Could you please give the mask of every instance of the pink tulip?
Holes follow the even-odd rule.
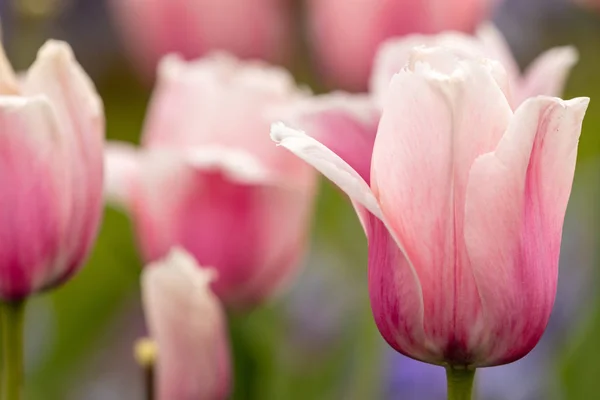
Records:
[[[164,55],[175,52],[188,59],[199,57],[213,50],[225,50],[244,58],[261,58],[279,62],[286,58],[290,43],[291,23],[290,5],[289,0],[162,0],[113,0],[109,2],[118,27],[123,35],[128,50],[140,68],[149,75],[153,73],[158,62]]]
[[[370,85],[371,91],[375,97],[382,97],[389,85],[390,80],[395,73],[401,70],[408,61],[409,55],[412,48],[419,45],[436,46],[442,46],[451,48],[463,57],[470,58],[481,58],[488,57],[500,61],[506,70],[510,87],[511,104],[515,109],[528,98],[539,95],[560,96],[567,80],[568,74],[578,59],[577,51],[571,46],[558,47],[548,50],[535,59],[522,75],[502,34],[492,24],[485,24],[478,29],[475,36],[471,36],[457,32],[446,32],[436,35],[412,35],[401,38],[390,39],[382,44],[375,59]]]
[[[476,27],[489,13],[494,0],[327,0],[308,0],[308,9],[311,31],[311,44],[314,48],[317,62],[326,81],[332,85],[352,90],[366,90],[373,59],[380,44],[388,38],[417,33],[432,34],[447,30],[454,30],[472,32]]]
[[[390,345],[403,354],[429,363],[479,367],[509,363],[522,357],[533,348],[544,331],[555,297],[562,226],[572,182],[582,121],[589,99],[579,98],[568,101],[542,96],[527,100],[513,112],[506,96],[506,77],[499,63],[484,59],[465,59],[450,50],[441,48],[416,48],[410,55],[408,65],[393,77],[383,103],[383,113],[375,137],[368,128],[348,130],[329,117],[325,106],[313,116],[309,125],[328,128],[315,130],[315,138],[280,124],[273,125],[272,136],[275,141],[315,167],[347,193],[354,203],[365,229],[369,244],[369,289],[373,313],[379,330]],[[366,144],[359,147],[347,147],[357,137]]]
[[[194,255],[200,264],[214,267],[218,272],[218,279],[212,284],[215,291],[228,305],[244,307],[255,305],[268,297],[294,273],[304,252],[315,192],[316,175],[312,169],[287,152],[276,148],[266,133],[277,111],[303,96],[286,71],[257,63],[243,63],[221,54],[203,60],[187,63],[177,58],[168,58],[161,64],[159,82],[154,94],[142,140],[144,146],[139,150],[120,144],[112,144],[107,150],[107,196],[127,209],[133,218],[141,251],[145,259],[151,261],[162,257],[175,245],[181,246]]]
[[[144,271],[142,277],[143,304],[150,336],[157,346],[158,354],[156,369],[157,400],[223,400],[228,397],[230,386],[230,356],[224,314],[218,299],[210,289],[210,282],[214,279],[215,271],[199,268],[193,257],[181,250],[173,249],[166,258],[149,265]]]
[[[39,291],[58,285],[76,272],[82,265],[95,239],[102,212],[102,192],[104,120],[102,103],[90,79],[76,62],[69,46],[63,42],[49,41],[39,51],[36,61],[21,79],[17,79],[0,46],[0,133],[2,142],[0,154],[1,172],[0,181],[4,190],[0,197],[0,243],[0,298],[4,300],[17,300]]]

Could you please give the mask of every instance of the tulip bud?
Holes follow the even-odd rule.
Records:
[[[220,278],[213,283],[214,292],[229,306],[248,307],[262,302],[294,274],[304,253],[315,191],[316,177],[313,170],[287,152],[277,148],[264,134],[278,109],[297,100],[301,95],[288,72],[258,63],[243,63],[223,55],[188,63],[173,57],[165,59],[160,70],[160,77],[146,121],[141,150],[118,144],[109,145],[107,155],[107,196],[127,209],[133,219],[142,255],[149,261],[164,257],[172,246],[179,245],[191,253],[201,265],[210,265],[218,271]]]
[[[49,40],[40,50],[36,60],[21,80],[17,80],[2,50],[0,50],[0,139],[2,143],[0,154],[0,182],[5,189],[0,196],[1,223],[0,235],[3,239],[0,245],[0,298],[4,300],[17,300],[63,282],[81,267],[95,239],[102,212],[102,193],[104,120],[102,103],[89,78],[77,63],[68,44]]]
[[[364,146],[362,152],[346,153],[337,130],[329,131],[328,141],[337,142],[338,151],[299,131],[275,123],[272,129],[273,139],[317,168],[351,197],[362,221],[369,241],[369,290],[374,317],[380,331],[389,344],[401,353],[425,362],[469,368],[505,364],[523,357],[536,345],[546,326],[556,293],[559,253],[564,215],[571,188],[582,121],[589,99],[579,98],[568,101],[544,96],[528,99],[513,112],[502,86],[502,71],[497,62],[478,59],[465,59],[445,48],[415,48],[410,56],[412,62],[393,77],[383,103],[383,112],[372,147]],[[370,158],[370,170],[357,161]]]
[[[476,27],[489,13],[493,0],[352,0],[309,0],[308,5],[312,42],[318,65],[326,81],[333,85],[352,90],[365,90],[372,64],[377,49],[382,42],[389,38],[417,33],[432,34],[447,30],[472,32]]]
[[[227,398],[230,386],[229,350],[224,315],[217,297],[211,291],[209,285],[216,275],[215,271],[199,267],[192,256],[179,249],[173,249],[165,259],[158,261],[147,266],[142,275],[142,292],[144,309],[150,335],[157,347],[157,357],[155,369],[158,400],[218,400]]]

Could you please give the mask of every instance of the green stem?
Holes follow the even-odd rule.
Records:
[[[454,368],[450,366],[446,368],[448,395],[448,400],[472,400],[472,392],[475,373],[475,369],[461,368]]]
[[[0,304],[0,316],[2,323],[3,334],[2,339],[3,366],[2,375],[2,400],[19,400],[22,398],[23,380],[23,338],[24,322],[25,300],[20,300],[11,302],[4,302]]]

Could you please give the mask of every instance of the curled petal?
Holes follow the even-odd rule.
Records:
[[[357,172],[368,183],[370,179],[370,171],[372,151],[380,115],[370,96],[364,95],[353,95],[340,92],[316,96],[294,105],[281,117],[289,124],[299,128],[326,147],[338,156]]]
[[[282,123],[274,123],[271,129],[271,137],[273,140],[313,166],[334,183],[350,197],[354,201],[379,218],[383,218],[378,204],[369,186],[363,178],[345,161],[332,151],[316,140],[310,137],[303,132],[287,127]],[[365,215],[359,217],[364,221]]]

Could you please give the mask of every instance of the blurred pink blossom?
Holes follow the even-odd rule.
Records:
[[[214,267],[219,273],[212,289],[228,306],[249,307],[264,300],[293,275],[304,252],[310,224],[315,193],[316,175],[312,169],[284,150],[276,147],[268,137],[269,127],[279,109],[304,97],[304,92],[297,88],[291,76],[284,70],[256,62],[241,62],[231,57],[221,54],[188,63],[176,57],[167,57],[161,64],[158,84],[153,97],[142,138],[143,147],[139,150],[122,143],[111,143],[107,150],[107,194],[109,198],[125,207],[133,218],[143,258],[149,261],[163,257],[174,246],[181,246],[191,253],[201,265]]]
[[[374,56],[380,44],[387,39],[394,37],[417,33],[432,34],[447,30],[454,30],[466,32],[473,32],[480,22],[487,18],[495,0],[307,0],[310,31],[310,41],[317,65],[326,82],[333,86],[355,91],[366,90]]]
[[[123,37],[127,51],[132,56],[138,67],[148,75],[152,75],[160,59],[170,53],[177,53],[186,59],[192,59],[204,55],[213,50],[224,50],[243,58],[260,58],[276,62],[280,62],[287,58],[290,46],[291,20],[290,0],[254,0],[250,1],[230,0],[111,0],[110,5],[115,21]]]
[[[230,355],[224,314],[218,299],[210,289],[210,283],[215,277],[215,271],[199,267],[192,256],[179,249],[173,249],[166,257],[147,266],[142,274],[142,293],[144,309],[150,336],[157,346],[158,354],[156,367],[158,400],[225,400],[230,392]]]
[[[428,363],[481,367],[508,363],[523,357],[536,345],[546,326],[556,294],[558,260],[564,216],[571,189],[581,125],[589,99],[581,98],[566,101],[553,97],[540,96],[526,100],[514,112],[507,98],[507,74],[497,61],[466,57],[452,49],[417,47],[410,52],[407,66],[393,77],[382,103],[382,115],[375,134],[367,113],[351,119],[356,99],[347,99],[344,107],[313,106],[315,113],[303,116],[305,132],[274,123],[271,134],[275,141],[315,167],[347,193],[352,200],[367,235],[369,246],[369,291],[375,320],[384,339],[400,353]],[[351,130],[348,121],[356,122]]]
[[[82,265],[94,242],[102,213],[102,195],[104,120],[103,105],[91,81],[76,61],[69,46],[64,42],[49,41],[40,49],[34,65],[18,80],[0,45],[0,138],[2,142],[0,154],[1,171],[0,180],[4,189],[0,197],[0,238],[0,299],[15,300],[61,283],[75,273]]]

